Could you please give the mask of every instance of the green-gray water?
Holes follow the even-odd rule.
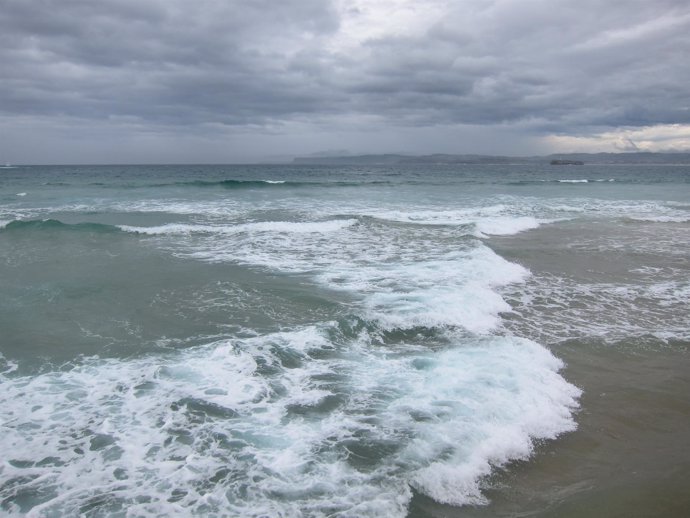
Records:
[[[252,166],[138,166],[22,167],[0,170],[0,346],[2,370],[0,505],[3,513],[52,516],[510,516],[684,516],[690,509],[684,489],[690,467],[685,445],[689,432],[690,399],[688,395],[690,167],[669,165],[505,166],[417,166],[386,167]]]

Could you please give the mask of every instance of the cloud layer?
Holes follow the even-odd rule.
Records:
[[[690,115],[690,6],[686,0],[627,1],[561,0],[430,0],[422,3],[410,0],[200,0],[194,3],[180,0],[2,0],[0,11],[0,131],[14,149],[42,147],[46,157],[85,138],[102,154],[109,139],[135,158],[144,144],[159,151],[174,143],[223,157],[243,150],[260,157],[276,152],[308,152],[331,146],[403,151],[411,141],[418,148],[410,151],[509,152],[564,143],[568,139],[611,138],[620,143],[629,130],[639,136],[659,129],[665,135],[676,127],[686,138]],[[446,149],[457,138],[474,142],[474,149]],[[669,147],[678,146],[671,135]]]

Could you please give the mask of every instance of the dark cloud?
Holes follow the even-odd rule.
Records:
[[[98,118],[113,115],[130,115],[154,122],[185,124],[215,121],[231,124],[243,124],[252,119],[259,121],[267,117],[282,118],[296,112],[306,112],[318,109],[318,100],[286,70],[291,45],[323,31],[332,31],[337,25],[335,13],[318,2],[261,2],[197,2],[192,5],[185,2],[85,2],[77,1],[31,2],[7,1],[0,14],[3,69],[12,72],[1,85],[2,111],[6,114],[34,113]]]
[[[25,126],[32,116],[43,128],[79,122],[79,128],[106,123],[141,132],[198,135],[212,127],[251,132],[291,131],[294,125],[310,124],[322,131],[355,132],[359,120],[363,130],[374,121],[391,128],[512,125],[524,133],[581,135],[614,128],[690,123],[690,5],[685,1],[502,0],[430,1],[424,8],[411,1],[233,0],[200,0],[196,3],[177,0],[0,0],[0,117],[3,134]],[[400,22],[396,17],[404,6],[417,11]]]
[[[458,10],[420,37],[383,40],[370,44],[371,53],[354,90],[369,95],[366,100],[395,111],[415,110],[428,113],[427,124],[435,121],[489,124],[538,117],[556,125],[561,121],[564,130],[573,124],[598,126],[641,125],[672,122],[687,123],[688,112],[678,113],[677,106],[688,106],[690,70],[687,59],[690,54],[690,8],[687,4],[636,2],[533,2],[495,2],[483,12],[468,19],[467,13]],[[457,27],[458,37],[453,37],[453,27]]]

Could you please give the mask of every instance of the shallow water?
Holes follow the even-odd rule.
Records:
[[[655,454],[656,439],[679,445],[687,433],[686,347],[688,343],[689,167],[601,167],[481,166],[382,168],[269,166],[62,166],[16,168],[0,176],[0,351],[2,355],[0,506],[7,514],[190,516],[459,516],[581,512],[584,500],[619,506],[626,491],[641,495],[665,471],[672,494],[688,471],[683,455]],[[644,474],[618,477],[620,484],[606,484],[615,465]],[[639,454],[635,456],[609,436],[623,433]],[[651,420],[664,422],[663,432],[648,430]]]
[[[614,241],[612,228],[600,227],[594,236],[590,230],[575,223],[561,229],[568,237],[566,242],[554,245],[553,226],[492,242],[495,249],[505,256],[530,266],[534,287],[508,287],[505,295],[516,312],[505,316],[504,324],[513,332],[540,341],[567,363],[562,375],[584,391],[576,414],[577,430],[554,441],[540,442],[530,460],[516,462],[496,471],[482,482],[491,505],[456,508],[440,504],[417,494],[411,504],[410,517],[455,517],[476,518],[493,516],[558,517],[608,516],[615,517],[686,516],[690,510],[687,482],[690,472],[690,450],[686,447],[690,432],[690,359],[687,304],[687,247],[681,238],[665,249],[663,239],[658,240],[657,256],[638,247],[619,247],[614,260],[606,260],[608,247],[600,245]],[[649,234],[649,228],[632,227],[636,236]],[[663,271],[667,279],[657,285],[655,275]],[[666,236],[671,229],[658,228],[657,235]],[[627,238],[619,232],[618,244]]]
[[[566,517],[605,516],[619,517],[686,516],[690,507],[687,484],[690,467],[687,439],[690,434],[690,388],[687,375],[690,364],[689,352],[659,345],[640,348],[640,343],[605,344],[573,342],[561,346],[559,353],[567,362],[566,377],[585,389],[581,399],[581,409],[577,412],[578,430],[553,442],[539,444],[531,461],[515,463],[505,470],[496,472],[486,483],[486,494],[491,500],[490,506],[457,508],[442,506],[424,497],[417,497],[412,503],[410,517],[459,517],[476,518],[492,516]]]

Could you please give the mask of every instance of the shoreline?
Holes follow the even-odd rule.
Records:
[[[560,372],[566,380],[583,390],[575,417],[578,428],[553,440],[537,442],[531,459],[511,463],[495,471],[482,483],[489,505],[457,507],[440,504],[415,493],[407,518],[485,518],[494,517],[567,518],[598,517],[683,518],[690,515],[690,449],[687,444],[690,437],[690,340],[679,338],[664,340],[630,327],[630,336],[620,336],[620,331],[636,324],[647,314],[642,326],[654,323],[657,331],[683,326],[682,319],[662,317],[651,301],[633,300],[628,305],[613,307],[615,298],[604,302],[596,300],[596,292],[584,296],[572,291],[559,299],[555,309],[544,306],[542,315],[520,305],[519,297],[508,297],[518,312],[528,310],[528,318],[538,318],[527,327],[513,314],[506,314],[507,327],[515,334],[533,339],[546,347],[566,364]],[[491,246],[499,255],[530,269],[535,277],[543,277],[536,293],[544,287],[543,276],[567,277],[576,281],[559,289],[585,284],[627,280],[632,273],[650,263],[683,271],[687,267],[680,257],[641,251],[633,245],[611,262],[611,251],[600,246],[610,236],[621,237],[619,227],[599,226],[597,236],[591,236],[589,227],[566,223],[554,226],[550,225],[516,235],[491,239]],[[613,335],[587,336],[586,332],[568,338],[568,330],[560,327],[575,317],[576,323],[603,322],[617,330]],[[655,225],[656,234],[661,237],[665,228]]]
[[[687,481],[690,477],[690,450],[686,447],[690,432],[690,354],[684,346],[652,344],[644,348],[625,342],[614,344],[571,342],[552,348],[553,352],[565,361],[564,377],[584,390],[577,415],[578,429],[553,440],[538,444],[531,459],[497,469],[486,482],[485,494],[491,502],[487,506],[459,508],[440,504],[416,494],[410,506],[409,518],[479,518],[516,516],[527,517],[583,517],[587,516],[680,518],[690,515],[690,494],[687,490]]]

